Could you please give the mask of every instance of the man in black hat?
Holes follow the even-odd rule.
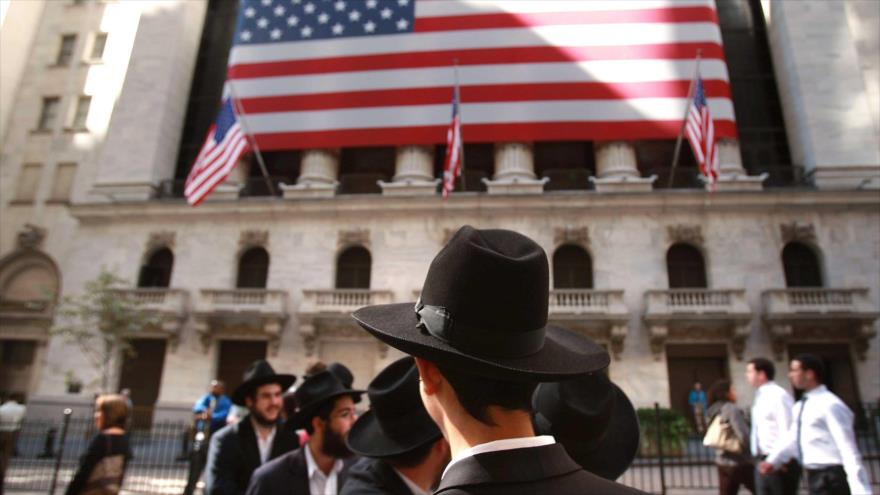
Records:
[[[349,468],[355,461],[352,453],[345,444],[345,436],[357,418],[355,407],[363,391],[348,388],[331,371],[322,371],[307,378],[296,390],[295,399],[298,409],[288,420],[287,429],[292,432],[304,428],[310,436],[308,442],[300,448],[268,463],[256,470],[247,490],[247,495],[321,495],[336,494],[343,485]]]
[[[437,483],[442,472],[449,460],[449,447],[438,428],[422,405],[419,393],[418,374],[412,357],[404,357],[387,366],[369,385],[367,391],[372,408],[356,421],[348,435],[347,442],[351,450],[357,454],[365,457],[352,468],[340,495],[428,495]]]
[[[537,243],[522,235],[508,230],[479,230],[466,226],[459,230],[431,263],[419,302],[365,307],[354,312],[353,317],[365,329],[384,342],[414,356],[421,380],[420,392],[426,409],[450,444],[452,458],[441,479],[437,494],[478,494],[599,493],[606,495],[641,493],[584,471],[551,436],[535,436],[531,418],[532,396],[538,382],[559,381],[598,371],[609,365],[608,353],[594,341],[547,323],[549,295],[549,273],[546,253]]]
[[[296,381],[296,376],[287,374],[277,374],[268,362],[260,360],[253,363],[245,373],[243,383],[237,387],[232,396],[233,403],[247,407],[249,413],[238,422],[223,428],[211,437],[208,455],[205,485],[205,494],[210,495],[238,495],[243,494],[255,469],[266,462],[298,447],[298,441],[292,430],[283,428],[281,423],[282,393]]]

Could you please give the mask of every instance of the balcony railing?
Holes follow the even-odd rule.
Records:
[[[682,315],[744,315],[750,313],[744,289],[708,289],[698,288],[696,289],[684,289],[652,290],[646,292],[647,311],[645,316]]]
[[[302,313],[330,313],[347,314],[364,306],[391,303],[393,299],[392,291],[386,290],[356,289],[308,289],[303,291],[304,299],[301,309]]]
[[[130,300],[148,310],[172,314],[184,314],[187,296],[186,291],[180,289],[160,288],[138,288],[134,289],[122,289],[117,292],[123,294]]]
[[[786,289],[775,289],[764,291],[762,295],[767,316],[797,314],[849,315],[868,314],[876,312],[870,301],[868,289],[864,288],[840,289],[816,288],[790,288]]]
[[[282,290],[252,289],[202,289],[196,305],[197,312],[202,314],[247,313],[271,315],[280,315],[286,313],[286,304],[287,292]]]
[[[549,309],[550,315],[558,315],[569,314],[573,315],[588,314],[626,314],[627,310],[623,302],[623,290],[615,290],[573,289],[556,289],[550,291]]]

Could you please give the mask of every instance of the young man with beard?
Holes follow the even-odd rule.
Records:
[[[355,407],[363,391],[348,388],[331,371],[322,371],[309,377],[295,392],[295,400],[299,407],[297,411],[288,421],[287,428],[292,432],[303,427],[309,433],[309,440],[304,446],[256,469],[247,491],[247,495],[322,495],[337,494],[345,481],[349,467],[356,461],[345,443],[345,437],[357,418]]]
[[[449,446],[421,403],[417,370],[412,357],[405,357],[392,363],[376,376],[368,387],[367,393],[372,407],[355,422],[348,435],[347,442],[351,450],[365,458],[353,466],[340,495],[428,495],[437,484],[441,474],[450,459]]]
[[[414,356],[421,380],[420,394],[426,409],[449,443],[452,457],[442,476],[436,494],[490,494],[494,495],[573,494],[631,495],[643,493],[590,474],[581,468],[550,435],[536,436],[532,423],[532,396],[538,383],[575,378],[607,368],[610,359],[604,348],[587,338],[548,323],[549,265],[544,249],[531,239],[509,230],[479,230],[466,226],[460,229],[432,261],[418,302],[372,306],[356,310],[352,316],[365,329],[389,345]]]
[[[234,391],[232,399],[233,403],[247,407],[249,413],[238,422],[221,429],[211,437],[206,472],[205,495],[238,495],[243,494],[255,469],[268,461],[297,448],[298,442],[292,431],[284,428],[281,421],[282,393],[296,381],[295,375],[276,374],[267,361],[259,360],[252,364],[244,375],[244,382]]]

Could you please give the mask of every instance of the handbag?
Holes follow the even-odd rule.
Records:
[[[713,418],[705,435],[703,441],[703,445],[709,447],[733,453],[741,453],[743,449],[742,443],[737,436],[729,422],[722,419],[720,413]]]
[[[125,454],[118,454],[116,455],[109,455],[102,458],[97,462],[89,476],[81,495],[116,495],[120,493],[125,467]],[[108,436],[107,441],[107,451],[110,451],[110,440]]]

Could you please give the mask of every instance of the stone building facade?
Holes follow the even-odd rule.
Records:
[[[222,7],[218,1],[12,1],[0,27],[3,54],[0,177],[0,392],[25,392],[34,415],[55,415],[63,404],[87,407],[95,374],[72,346],[48,334],[54,318],[51,293],[76,294],[105,267],[132,282],[128,295],[162,318],[135,340],[136,356],[119,359],[114,382],[157,418],[182,417],[212,377],[233,382],[249,360],[264,356],[278,369],[300,374],[312,359],[347,362],[361,387],[398,354],[357,329],[348,314],[361,305],[415,300],[431,258],[460,225],[510,228],[530,236],[545,248],[552,265],[551,321],[600,340],[614,357],[608,373],[641,407],[656,402],[681,409],[691,382],[730,376],[747,404],[750,394],[743,377],[745,359],[767,355],[783,368],[788,357],[803,350],[820,353],[832,369],[834,388],[852,404],[880,399],[880,344],[877,334],[880,305],[880,60],[880,14],[872,1],[809,2],[718,0],[720,16],[727,7],[751,13],[772,64],[786,154],[785,173],[760,162],[761,135],[740,128],[741,140],[721,143],[722,177],[716,192],[649,170],[644,163],[655,143],[483,143],[469,148],[470,184],[445,202],[436,191],[438,148],[409,146],[378,150],[309,150],[270,158],[286,176],[274,181],[279,193],[271,196],[246,161],[204,204],[192,209],[179,196],[181,151],[188,136],[204,132],[187,130],[200,68]],[[378,164],[379,175],[357,169],[362,160]],[[588,166],[555,168],[576,155]],[[69,385],[77,380],[86,385],[78,394]]]

